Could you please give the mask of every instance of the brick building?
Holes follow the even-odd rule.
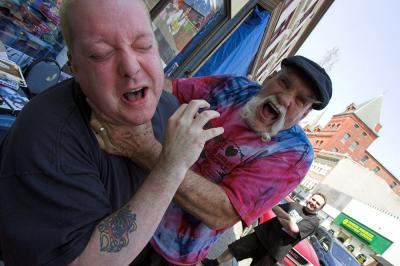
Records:
[[[305,126],[305,129],[314,149],[316,155],[323,150],[339,153],[348,154],[354,161],[359,163],[372,171],[379,176],[383,178],[393,191],[400,195],[400,181],[371,154],[367,150],[370,145],[379,137],[379,132],[382,127],[380,123],[380,114],[383,100],[383,96],[379,96],[359,105],[353,103],[348,106],[344,112],[334,115],[324,128],[314,127],[310,124]]]

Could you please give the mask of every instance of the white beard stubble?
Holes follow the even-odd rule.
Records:
[[[240,111],[240,116],[251,129],[256,133],[261,136],[262,141],[266,142],[271,140],[271,138],[277,134],[277,133],[283,129],[285,121],[286,112],[286,108],[278,103],[276,95],[272,95],[264,98],[257,96],[254,97],[243,106]],[[258,107],[263,105],[266,101],[270,101],[276,106],[277,106],[280,112],[278,119],[270,126],[262,125],[260,121],[258,121],[256,113]]]

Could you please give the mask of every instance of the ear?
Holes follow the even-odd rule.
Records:
[[[275,77],[278,73],[276,70],[268,76],[267,79],[271,79]]]
[[[312,106],[309,107],[311,108],[308,108],[307,112],[306,110],[301,119],[301,120],[305,118],[309,113],[312,109]]]
[[[68,52],[68,59],[70,70],[75,80],[79,83],[79,80],[78,69],[76,61],[75,62],[74,58],[70,52]]]
[[[76,68],[75,61],[74,61],[72,56],[70,52],[68,51],[67,53],[69,65],[72,73],[75,74],[76,74],[76,70],[77,70]]]

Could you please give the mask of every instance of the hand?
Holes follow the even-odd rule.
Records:
[[[289,225],[291,233],[297,235],[295,234],[299,233],[299,228],[296,222],[296,219],[292,217],[290,217],[289,221]]]
[[[108,153],[121,156],[127,157],[144,167],[149,169],[154,165],[157,160],[161,150],[161,145],[155,138],[152,126],[151,121],[138,126],[132,126],[114,122],[103,114],[98,111],[96,107],[88,101],[90,106],[92,107],[92,112],[90,124],[94,132],[100,147]]]
[[[183,104],[169,119],[167,131],[165,137],[164,145],[159,160],[167,166],[183,167],[186,171],[193,165],[198,158],[203,148],[206,141],[223,133],[223,128],[221,127],[204,130],[203,128],[208,121],[219,116],[218,112],[211,110],[206,110],[198,114],[199,108],[209,108],[209,104],[203,100],[193,100],[188,104]]]

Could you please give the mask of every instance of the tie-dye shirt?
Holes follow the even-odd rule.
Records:
[[[268,142],[263,142],[260,136],[246,126],[239,113],[241,107],[260,90],[259,84],[242,77],[220,76],[180,79],[173,81],[173,93],[181,103],[187,103],[193,99],[204,99],[211,104],[211,108],[221,113],[220,117],[211,121],[212,127],[224,127],[224,134],[207,142],[199,159],[192,168],[194,172],[216,183],[223,188],[234,208],[244,222],[249,225],[263,213],[270,209],[275,205],[298,185],[306,174],[311,164],[313,157],[313,149],[304,132],[298,125],[286,130],[281,131]],[[208,250],[225,230],[213,230],[196,218],[182,209],[178,204],[172,201],[151,241],[153,248],[171,263],[178,265],[192,265],[203,259],[207,255]]]

